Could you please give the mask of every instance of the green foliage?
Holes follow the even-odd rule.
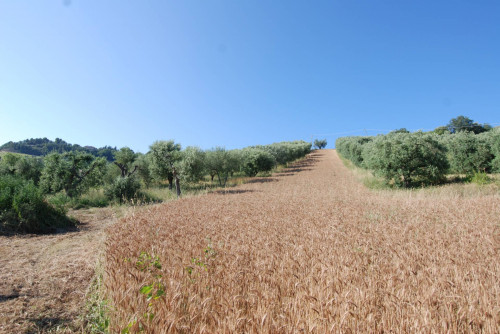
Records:
[[[409,131],[405,128],[399,128],[401,129],[397,129],[390,132],[391,134],[396,133],[410,133],[410,131]]]
[[[397,133],[384,136],[378,136],[372,141],[365,145],[363,152],[364,165],[373,171],[377,175],[383,176],[387,181],[393,181],[396,187],[408,187],[435,184],[443,181],[445,173],[448,167],[448,163],[446,159],[445,148],[431,135],[418,132],[416,133]]]
[[[327,141],[326,139],[318,140],[320,139],[315,139],[314,142],[314,147],[316,147],[318,149],[322,149],[326,147],[327,145]]]
[[[242,149],[241,154],[242,158],[241,167],[242,171],[248,176],[252,177],[257,175],[260,172],[268,172],[272,170],[276,163],[276,162],[272,154],[262,149],[252,148]]]
[[[490,144],[492,154],[494,155],[494,158],[491,163],[492,169],[492,170],[496,172],[500,172],[500,128],[495,128],[495,129],[491,131],[488,133],[489,135],[488,139]]]
[[[102,188],[92,188],[83,194],[78,197],[72,199],[71,203],[71,207],[74,209],[88,208],[97,207],[107,207],[110,203],[110,199],[105,193]]]
[[[139,178],[143,183],[145,187],[150,187],[152,184],[154,180],[151,170],[151,155],[149,154],[138,154],[138,156],[136,162],[137,167],[138,165],[137,174]]]
[[[349,160],[353,163],[358,167],[361,167],[363,164],[363,156],[362,154],[365,144],[370,143],[373,139],[373,137],[342,137],[337,139],[335,145],[338,152],[345,158]]]
[[[153,143],[150,147],[151,163],[151,172],[154,178],[160,181],[167,179],[169,182],[170,187],[172,187],[172,183],[174,176],[174,170],[181,159],[181,145],[177,143],[177,144],[172,140],[167,141],[157,141]]]
[[[477,172],[482,171],[484,172],[490,170],[490,164],[493,158],[490,147],[486,138],[467,131],[462,131],[448,137],[447,144],[449,154],[448,157],[453,172],[470,176]]]
[[[52,232],[59,228],[64,228],[74,226],[75,222],[65,216],[63,212],[57,210],[44,201],[41,191],[34,185],[33,181],[27,181],[17,176],[9,175],[0,176],[0,234],[17,233],[43,233]]]
[[[185,149],[182,153],[182,159],[179,164],[180,170],[181,175],[184,180],[192,182],[196,182],[200,180],[205,176],[206,172],[206,155],[204,151],[197,147],[190,146]]]
[[[0,175],[16,175],[21,177],[26,180],[32,180],[36,185],[39,182],[43,165],[41,159],[36,157],[20,155],[20,154],[7,153],[0,160]]]
[[[269,145],[259,146],[254,146],[253,148],[263,149],[271,154],[274,158],[277,164],[281,165],[285,165],[288,163],[303,157],[311,151],[311,143],[303,141],[295,141],[291,142],[284,142],[274,143]]]
[[[434,133],[438,135],[450,134],[449,128],[446,126],[440,126],[433,130],[433,134]]]
[[[471,182],[480,185],[485,185],[491,182],[491,181],[487,174],[483,172],[474,172],[470,179]]]
[[[206,162],[207,170],[217,175],[219,184],[221,187],[225,187],[230,174],[238,170],[239,170],[240,161],[238,153],[234,151],[228,151],[222,147],[215,147],[217,148],[207,151],[206,152]]]
[[[134,151],[127,147],[124,147],[114,153],[114,157],[115,159],[114,164],[119,168],[121,172],[121,176],[124,177],[129,176],[135,173],[138,167],[137,164],[134,169],[134,163],[137,158],[137,154]]]
[[[469,118],[464,116],[459,116],[456,118],[451,119],[447,126],[450,133],[454,134],[455,133],[466,131],[472,132],[476,134],[481,133],[487,131],[492,128],[488,125],[481,125],[475,122]]]
[[[43,168],[43,162],[41,158],[34,157],[30,156],[24,156],[17,161],[16,168],[16,174],[26,180],[32,180],[37,186],[39,182]]]
[[[42,190],[46,193],[55,193],[64,190],[69,197],[74,197],[80,194],[92,186],[96,186],[102,184],[106,168],[106,160],[103,158],[95,158],[91,155],[86,153],[77,153],[69,152],[62,154],[53,153],[44,158],[44,168],[41,175],[40,184]]]
[[[133,176],[120,177],[121,176],[116,178],[114,182],[106,187],[105,192],[106,196],[111,200],[117,200],[121,203],[130,201],[137,198],[141,194],[139,193],[140,187],[140,183],[137,178]]]
[[[33,138],[17,142],[13,142],[11,141],[1,146],[0,145],[0,150],[10,151],[11,152],[20,153],[37,156],[44,156],[53,153],[78,152],[87,153],[97,157],[103,157],[109,161],[113,161],[113,153],[117,149],[107,146],[98,149],[98,148],[87,146],[82,146],[75,144],[69,144],[60,138],[56,138],[54,142],[46,138],[38,138],[34,139]]]

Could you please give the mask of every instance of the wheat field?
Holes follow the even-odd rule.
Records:
[[[454,194],[435,196],[418,195],[414,192],[371,191],[365,188],[342,163],[334,150],[315,151],[301,162],[269,178],[256,179],[249,183],[222,191],[156,206],[126,218],[109,228],[106,246],[105,289],[110,308],[111,332],[181,333],[499,333],[500,326],[500,194],[460,196]]]

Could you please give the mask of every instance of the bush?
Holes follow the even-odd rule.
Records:
[[[245,149],[241,151],[242,157],[242,170],[246,175],[251,177],[256,176],[260,172],[268,172],[272,170],[276,162],[273,156],[269,153],[263,150],[259,149],[252,148],[250,149]]]
[[[492,169],[492,170],[496,172],[500,172],[500,128],[496,128],[494,129],[488,133],[488,138],[490,145],[492,154],[494,155],[494,158],[491,163]]]
[[[473,174],[470,179],[471,182],[480,185],[485,185],[489,183],[490,183],[490,179],[486,173],[482,172],[476,172],[478,173],[473,173]]]
[[[88,208],[93,207],[105,207],[109,205],[109,199],[107,195],[101,189],[97,189],[93,188],[84,194],[79,197],[72,200],[71,204],[74,209]]]
[[[140,191],[140,182],[133,176],[122,177],[118,176],[113,183],[108,186],[105,190],[105,195],[111,200],[118,200],[120,203],[127,202],[140,196],[139,189]]]
[[[477,135],[471,132],[459,132],[449,136],[448,143],[447,145],[449,153],[448,157],[452,171],[456,173],[463,174],[470,176],[478,172],[485,172],[490,170],[491,162],[493,158],[489,144],[486,138],[480,135]]]
[[[5,175],[7,176],[0,176],[0,234],[21,233],[44,233],[53,232],[60,228],[65,228],[75,226],[75,221],[70,219],[61,211],[56,209],[44,201],[41,191],[34,185],[33,181],[27,181],[15,176]]]
[[[446,172],[448,168],[448,164],[445,153],[445,148],[435,139],[433,135],[418,132],[416,133],[394,133],[389,135],[376,137],[373,141],[365,145],[363,152],[363,159],[366,167],[373,170],[376,175],[382,176],[388,181],[392,180],[397,187],[410,187],[424,185],[436,184],[443,181]]]
[[[374,137],[361,137],[344,137],[336,139],[336,148],[339,154],[345,158],[349,160],[355,165],[359,167],[363,167],[363,158],[362,154],[364,145],[372,141]]]

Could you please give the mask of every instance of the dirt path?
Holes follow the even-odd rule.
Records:
[[[419,192],[373,192],[364,188],[344,166],[333,150],[312,153],[305,161],[270,178],[261,179],[223,192],[167,203],[126,219],[110,231],[106,253],[106,288],[114,309],[111,320],[113,332],[129,329],[132,333],[142,327],[148,333],[297,333],[466,332],[496,333],[500,327],[500,223],[500,196],[425,195]]]
[[[83,223],[77,231],[52,235],[12,237],[0,237],[0,333],[35,333],[58,329],[62,332],[68,332],[79,331],[80,322],[78,317],[82,312],[84,305],[84,297],[94,273],[97,257],[104,243],[105,228],[115,221],[115,212],[111,209],[96,209],[92,210],[80,210],[71,214]]]

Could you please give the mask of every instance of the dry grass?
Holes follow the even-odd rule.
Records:
[[[416,195],[412,192],[373,192],[363,187],[342,163],[334,151],[326,150],[314,153],[299,164],[274,175],[271,182],[255,182],[232,188],[228,192],[214,193],[156,206],[125,219],[108,230],[105,285],[112,307],[111,315],[112,333],[127,329],[135,333],[141,328],[148,333],[279,333],[308,332],[378,333],[387,332],[499,333],[500,324],[500,197],[498,193],[476,196],[450,196]]]
[[[116,215],[122,214],[113,209],[80,210],[69,214],[76,216],[82,223],[78,230],[59,234],[0,237],[0,333],[38,333],[53,332],[62,333],[81,332],[82,324],[79,318],[85,307],[85,295],[93,275],[98,253],[104,242],[104,228],[114,222]]]

